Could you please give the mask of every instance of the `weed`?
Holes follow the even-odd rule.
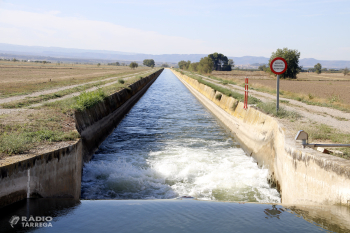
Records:
[[[332,94],[328,99],[331,104],[335,102],[340,102],[340,98],[339,95],[336,95]]]
[[[285,100],[280,100],[281,103],[289,103],[289,101]]]
[[[227,96],[232,97],[242,102],[244,101],[244,95],[222,87],[216,85],[210,82],[203,80],[198,77],[194,75],[189,75],[189,77],[190,77],[197,80],[197,81],[214,89],[214,90],[219,92]],[[248,104],[256,104],[262,101],[254,97],[249,96],[248,100]]]
[[[277,113],[276,107],[276,103],[274,102],[270,102],[264,103],[266,102],[259,102],[256,107],[260,110],[268,114],[270,114],[276,117],[283,118],[288,118],[292,120],[293,121],[297,120],[301,118],[301,115],[296,112],[292,111],[288,111],[286,110],[282,107],[280,107],[278,112]]]
[[[220,101],[222,97],[222,93],[221,95],[220,93],[216,95],[215,98]]]
[[[309,92],[308,97],[310,100],[315,98],[314,97],[311,93],[310,93]]]
[[[0,138],[0,152],[5,153],[10,155],[15,154],[19,154],[23,153],[27,151],[32,147],[31,144],[31,140],[23,134],[16,132],[5,132]]]
[[[119,78],[118,83],[124,84],[126,82],[122,79],[120,79]]]
[[[88,92],[83,92],[77,97],[76,104],[74,107],[74,109],[78,111],[82,111],[86,109],[88,109],[92,107],[96,104],[102,101],[103,101],[106,96],[105,92],[101,89],[96,90],[98,91]]]

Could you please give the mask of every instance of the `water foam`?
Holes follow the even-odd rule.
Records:
[[[171,72],[164,71],[161,75],[102,145],[96,153],[92,161],[84,166],[82,184],[82,198],[89,199],[158,199],[173,198],[185,195],[190,195],[202,200],[241,201],[270,202],[280,202],[280,198],[276,189],[270,188],[267,179],[268,173],[267,169],[259,169],[253,158],[246,156],[244,152],[234,140],[220,127],[215,118],[203,107]]]

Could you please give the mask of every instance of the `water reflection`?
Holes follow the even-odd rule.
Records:
[[[264,212],[267,216],[266,218],[265,216],[266,219],[276,217],[278,219],[280,219],[280,214],[285,211],[283,208],[281,208],[277,209],[276,206],[277,205],[272,205],[272,208],[270,209],[265,209]]]
[[[47,222],[44,220],[50,220],[44,218],[48,217],[52,217],[54,221],[58,218],[65,216],[67,216],[71,213],[80,205],[80,201],[78,200],[67,198],[61,198],[57,199],[53,198],[41,198],[39,199],[33,199],[23,200],[8,206],[4,207],[0,209],[0,232],[21,232],[33,230],[33,227],[22,227],[28,223],[36,223],[34,222],[42,223]],[[22,221],[24,217],[27,220],[32,220],[31,217],[39,221]],[[10,222],[12,219],[12,227]]]
[[[349,208],[345,207],[292,206],[288,207],[279,205],[265,204],[223,202],[201,201],[191,199],[171,200],[101,200],[97,201],[85,200],[80,202],[70,199],[31,199],[0,209],[0,232],[25,232],[29,231],[48,232],[349,232],[349,219],[345,219],[349,213]],[[33,228],[23,227],[21,220],[12,228],[9,222],[12,216],[45,217],[49,216],[53,218],[51,227],[39,227]]]

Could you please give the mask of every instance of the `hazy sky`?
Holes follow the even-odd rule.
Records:
[[[277,49],[285,47],[299,50],[302,58],[311,58],[333,60],[350,60],[350,0],[250,0],[212,1],[202,0],[198,1],[184,0],[169,1],[165,0],[142,1],[134,0],[119,1],[115,0],[101,0],[97,1],[83,0],[59,0],[55,1],[27,0],[0,0],[0,43],[6,43],[23,45],[49,46],[70,48],[93,49],[155,54],[204,54],[219,52],[229,56],[261,56],[270,57],[271,53]]]

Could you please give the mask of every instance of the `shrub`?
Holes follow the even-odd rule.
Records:
[[[217,94],[215,97],[216,99],[220,101],[222,97],[222,94]]]
[[[102,101],[103,101],[106,96],[105,92],[101,89],[96,90],[98,91],[88,92],[82,92],[77,98],[76,104],[72,107],[76,110],[81,111],[88,109],[92,107],[96,104]]]
[[[10,155],[13,154],[19,154],[23,153],[27,151],[31,148],[31,142],[30,138],[27,137],[27,135],[16,132],[6,133],[6,132],[1,136],[0,141],[0,152],[5,153]]]

